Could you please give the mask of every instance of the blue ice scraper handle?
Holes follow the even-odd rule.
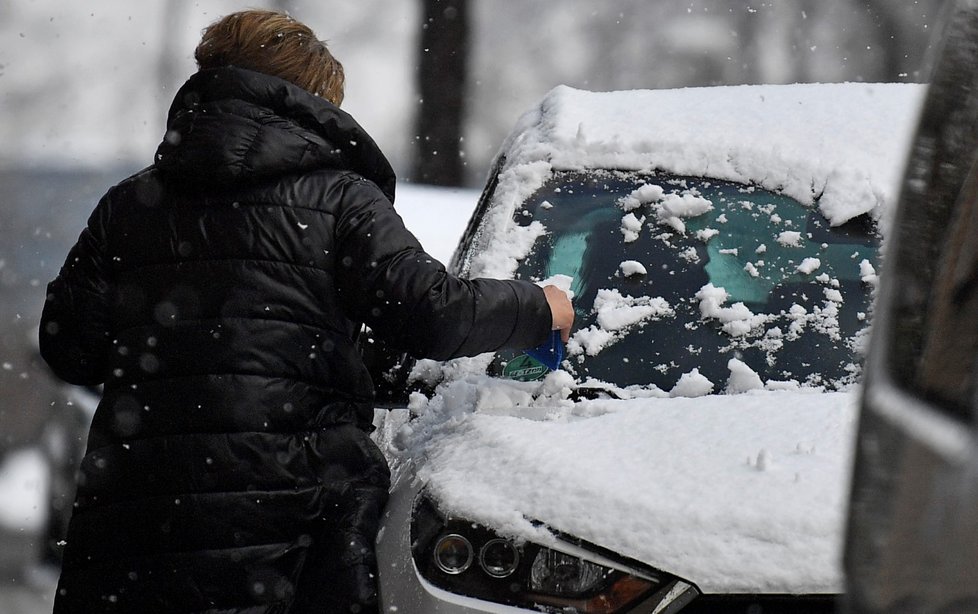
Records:
[[[564,346],[561,339],[561,330],[553,330],[547,342],[526,351],[526,354],[540,362],[553,371],[558,370],[564,357]]]

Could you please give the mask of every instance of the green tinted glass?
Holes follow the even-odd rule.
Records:
[[[580,379],[594,378],[621,386],[652,384],[670,391],[682,375],[695,369],[719,391],[728,382],[730,358],[742,360],[764,380],[841,388],[853,383],[860,370],[857,347],[866,327],[871,300],[869,284],[876,258],[876,238],[866,220],[833,229],[817,210],[780,194],[727,182],[670,176],[605,173],[559,173],[524,204],[516,219],[518,224],[542,223],[547,230],[518,268],[517,277],[539,280],[560,274],[572,277],[577,319],[565,366]],[[520,353],[499,354],[495,368],[501,373]]]

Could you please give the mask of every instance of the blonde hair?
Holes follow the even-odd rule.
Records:
[[[318,40],[310,28],[284,13],[265,10],[248,10],[230,14],[214,22],[203,31],[202,38],[195,51],[195,58],[200,69],[234,66],[252,70],[284,79],[339,106],[343,100],[345,79],[342,64],[334,58],[323,41]]]

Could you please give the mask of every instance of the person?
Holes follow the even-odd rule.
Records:
[[[444,359],[542,343],[553,330],[570,331],[574,310],[561,291],[522,281],[455,278],[425,252],[394,210],[395,173],[375,143],[351,116],[341,110],[344,69],[307,26],[280,12],[249,10],[225,16],[206,28],[195,54],[200,69],[176,93],[153,165],[112,187],[97,205],[48,292],[40,327],[41,353],[57,375],[71,383],[104,386],[82,465],[54,607],[56,613],[129,612],[365,612],[377,607],[373,545],[390,481],[387,463],[369,437],[373,415],[371,380],[356,346],[364,322],[384,341],[418,356]]]

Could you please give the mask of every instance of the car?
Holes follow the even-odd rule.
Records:
[[[886,273],[882,281],[863,388],[844,558],[847,582],[846,611],[863,614],[889,612],[978,612],[978,423],[978,398],[974,395],[978,361],[978,263],[974,246],[978,213],[978,93],[978,77],[973,69],[978,59],[978,8],[973,2],[948,3],[951,9],[916,137],[912,145],[888,244]]]
[[[924,91],[922,85],[852,83],[718,87],[596,93],[558,86],[520,120],[502,148],[449,268],[462,277],[520,278],[559,285],[574,297],[576,324],[568,345],[494,353],[446,362],[400,360],[371,367],[401,387],[401,408],[377,410],[375,440],[391,460],[394,482],[377,543],[381,609],[403,613],[520,612],[831,612],[843,587],[841,556],[861,361],[872,317],[880,244]]]

